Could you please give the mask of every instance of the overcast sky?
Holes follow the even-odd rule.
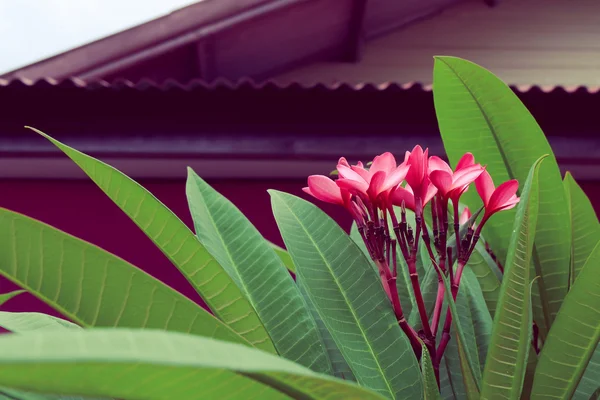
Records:
[[[193,3],[198,0],[0,0],[0,74],[97,39],[155,18],[171,11]]]

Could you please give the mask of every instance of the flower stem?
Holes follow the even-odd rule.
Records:
[[[416,260],[418,252],[418,242],[420,238],[421,230],[423,222],[423,212],[422,199],[415,197],[415,226],[415,236],[410,257],[407,261],[412,286],[420,317],[425,337],[428,341],[432,341],[435,343],[430,326],[419,282],[419,278],[416,266]]]

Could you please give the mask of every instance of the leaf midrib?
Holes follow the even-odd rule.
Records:
[[[327,269],[347,304],[349,309],[357,323],[358,328],[359,328],[372,355],[382,376],[390,394],[390,395],[394,396],[394,392],[375,353],[368,340],[366,340],[366,333],[362,326],[360,320],[357,316],[347,297],[341,287],[340,284],[334,274],[330,264],[327,260],[319,247],[301,221],[296,215],[289,205],[275,193],[279,198],[281,202],[285,205],[301,227],[315,248],[327,267]],[[307,293],[313,302],[312,296],[307,289]],[[298,267],[298,272],[301,276],[302,274]]]

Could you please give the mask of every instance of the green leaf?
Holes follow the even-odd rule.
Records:
[[[471,318],[470,324],[472,325],[474,339],[477,346],[477,353],[480,369],[483,370],[487,356],[488,349],[491,336],[493,321],[490,312],[487,307],[482,290],[475,275],[471,269],[467,267],[463,272],[460,285],[465,287],[464,288],[467,301],[469,314]]]
[[[486,250],[481,238],[476,245],[474,250],[469,259],[467,265],[467,269],[470,269],[476,277],[490,314],[493,317],[496,312],[500,290],[501,282],[495,272],[498,268],[495,262]]]
[[[23,288],[52,307],[71,320],[84,327],[98,326],[111,327],[115,326],[172,330],[241,343],[247,343],[244,339],[189,299],[118,257],[88,243],[31,218],[0,208],[0,274]]]
[[[593,355],[588,364],[586,369],[576,390],[574,398],[592,398],[593,395],[598,392],[598,385],[600,381],[600,344],[597,345]]]
[[[0,295],[0,306],[2,305],[14,297],[20,294],[25,293],[25,290],[18,290],[7,293],[1,294]]]
[[[423,379],[424,393],[424,400],[440,400],[441,398],[440,392],[438,387],[432,362],[429,352],[424,343],[422,343],[422,350],[421,367]]]
[[[538,215],[539,193],[538,176],[542,158],[532,166],[522,192],[520,202],[518,206],[505,269],[498,306],[494,319],[494,326],[487,361],[485,365],[483,384],[481,394],[482,398],[497,398],[514,399],[519,398],[523,387],[527,364],[527,359],[531,341],[532,321],[530,295],[530,269]]]
[[[478,162],[485,166],[497,185],[513,177],[522,183],[526,180],[531,165],[542,155],[550,154],[539,171],[540,195],[539,214],[534,254],[537,280],[532,296],[534,301],[534,318],[540,328],[540,335],[544,339],[568,289],[568,274],[563,273],[570,260],[570,237],[567,206],[558,165],[546,138],[535,120],[511,89],[489,71],[465,60],[451,57],[436,57],[434,71],[434,99],[438,122],[447,154],[451,162],[456,163],[466,150],[472,152]],[[494,215],[484,229],[484,235],[501,262],[505,264],[508,242],[516,213],[514,209]],[[460,199],[472,209],[476,209],[482,204],[474,190],[464,194]]]
[[[595,246],[600,240],[600,223],[593,207],[588,197],[577,183],[569,172],[567,172],[563,182],[569,210],[571,231],[571,284],[572,284]]]
[[[216,316],[256,347],[271,352],[276,352],[268,335],[256,313],[248,301],[226,272],[199,242],[195,236],[177,216],[142,186],[114,168],[96,159],[78,151],[52,138],[41,131],[30,128],[50,141],[76,163],[116,205],[120,207],[169,259],[181,272],[197,291]]]
[[[307,293],[361,386],[369,388],[388,397],[398,399],[413,399],[422,397],[422,386],[420,370],[409,341],[398,325],[379,278],[359,248],[339,226],[316,206],[295,196],[271,190],[271,200],[275,217],[287,248],[296,266],[298,275],[305,286]]]
[[[72,328],[79,329],[79,326],[66,320],[41,313],[29,312],[11,313],[13,312],[0,312],[0,326],[9,331],[16,333],[28,332],[38,330],[56,330]]]
[[[592,394],[589,398],[589,400],[598,400],[600,397],[600,387],[598,387]]]
[[[328,330],[314,305],[308,296],[300,278],[297,278],[297,283],[300,291],[303,296],[312,315],[317,325],[321,339],[326,350],[335,376],[342,379],[356,381],[356,379],[349,366],[335,342],[331,334]]]
[[[267,242],[272,248],[280,259],[281,261],[288,270],[290,272],[294,274],[295,274],[296,270],[295,271],[295,266],[293,263],[293,261],[286,250],[275,244],[271,242]]]
[[[319,372],[333,374],[332,369],[315,323],[291,275],[281,267],[281,260],[265,239],[236,206],[215,190],[189,168],[186,192],[197,235],[201,242],[229,274],[256,311],[278,352],[283,357]]]
[[[182,400],[239,398],[250,399],[286,399],[290,397],[312,399],[383,399],[375,393],[346,382],[318,374],[285,359],[248,347],[190,335],[152,330],[94,329],[44,332],[0,336],[0,384],[20,389],[57,393],[144,399],[175,399]]]
[[[600,340],[600,275],[597,270],[600,263],[600,243],[598,243],[580,271],[577,279],[565,299],[540,354],[532,391],[532,398],[543,397],[570,398],[576,389]]]
[[[461,315],[463,320],[471,320],[469,313],[466,317],[464,312],[460,313],[457,310],[456,303],[452,300],[451,288],[448,277],[442,274],[445,289],[444,293],[446,302],[450,309],[452,317],[452,325],[455,338],[455,344],[457,347],[457,351],[467,399],[472,400],[479,399],[481,372],[478,358],[474,357],[469,350],[473,347],[468,345],[468,343],[473,343],[473,340],[468,341],[461,322]],[[459,292],[457,298],[457,302],[462,298],[466,300],[461,294],[465,292],[459,288]],[[468,310],[468,305],[462,307],[463,310]]]

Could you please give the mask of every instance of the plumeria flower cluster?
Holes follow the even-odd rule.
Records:
[[[518,182],[513,179],[495,187],[491,177],[483,165],[476,163],[472,153],[466,153],[458,162],[454,170],[438,156],[429,156],[428,150],[416,145],[413,150],[405,153],[403,161],[398,164],[396,158],[389,152],[376,156],[367,167],[360,162],[352,166],[344,157],[339,159],[337,166],[337,180],[321,175],[310,176],[304,191],[317,199],[342,206],[350,213],[356,224],[371,258],[378,268],[382,284],[401,327],[410,340],[415,352],[419,357],[421,350],[420,340],[425,343],[434,361],[439,361],[450,338],[451,317],[448,311],[438,348],[435,347],[445,289],[441,274],[451,281],[452,295],[456,298],[463,270],[480,237],[481,230],[487,221],[497,212],[515,207],[519,200],[517,196]],[[439,276],[438,291],[432,318],[428,316],[421,291],[416,264],[420,241],[427,248],[432,264]],[[398,250],[406,262],[421,322],[422,329],[417,332],[408,323],[402,310],[402,304],[396,288]],[[473,183],[483,203],[483,215],[479,222],[475,222],[479,212],[472,216],[469,209],[458,210],[460,199]],[[424,209],[429,209],[431,213],[431,233],[425,221]],[[414,212],[414,222],[407,221],[407,210]],[[454,221],[449,232],[449,217]],[[454,244],[449,243],[450,236],[454,236]]]

